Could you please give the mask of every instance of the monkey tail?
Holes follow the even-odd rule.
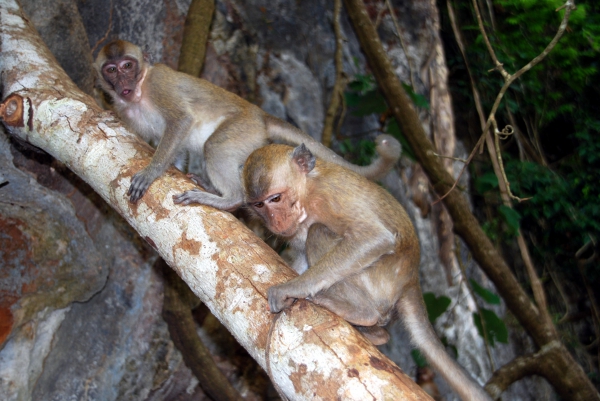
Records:
[[[398,302],[397,308],[411,337],[412,342],[425,356],[430,365],[441,375],[463,401],[492,401],[491,397],[455,360],[448,355],[428,319],[426,310],[419,287],[415,286],[408,290]]]
[[[266,114],[265,119],[266,130],[271,141],[277,141],[296,146],[304,143],[313,154],[320,159],[340,165],[347,168],[372,180],[377,180],[382,178],[390,171],[400,158],[401,152],[401,145],[395,138],[390,135],[384,134],[380,135],[375,139],[376,145],[377,158],[369,165],[365,166],[358,166],[347,161],[325,146],[299,129],[284,121]]]

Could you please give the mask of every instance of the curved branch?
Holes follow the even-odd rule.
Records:
[[[539,352],[518,357],[513,360],[496,371],[494,373],[485,386],[485,390],[491,395],[493,399],[498,399],[501,394],[512,384],[524,378],[534,375],[538,375],[543,377],[551,383],[557,380],[556,374],[556,370],[550,368],[554,362],[557,354],[561,352],[562,345],[557,340],[542,348]]]
[[[1,83],[5,93],[22,107],[20,115],[7,101],[4,116],[15,116],[12,124],[4,123],[10,134],[41,148],[63,163],[84,180],[136,230],[184,280],[192,290],[220,321],[230,330],[237,340],[265,370],[270,370],[278,387],[290,399],[314,399],[316,393],[323,399],[343,398],[347,400],[392,399],[416,400],[425,397],[423,391],[394,364],[345,321],[331,313],[306,301],[300,301],[283,313],[271,329],[272,315],[267,309],[266,291],[270,286],[286,282],[295,275],[276,253],[230,214],[204,206],[182,207],[173,203],[172,196],[195,186],[173,167],[152,185],[144,197],[136,204],[130,203],[126,194],[133,174],[149,163],[152,149],[123,127],[111,112],[102,111],[90,97],[79,90],[59,67],[33,27],[24,16],[16,0],[0,0]],[[268,367],[265,353],[268,347],[270,351]],[[267,348],[268,337],[273,341]]]

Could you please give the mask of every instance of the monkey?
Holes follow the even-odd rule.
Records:
[[[400,143],[394,138],[386,134],[376,137],[376,149],[378,156],[369,166],[359,167],[345,160],[293,125],[268,114],[257,106],[205,80],[176,71],[163,64],[152,64],[139,47],[127,41],[115,40],[104,46],[100,51],[94,63],[100,88],[112,98],[115,111],[128,128],[148,142],[155,141],[158,145],[149,165],[134,175],[127,193],[133,203],[137,202],[145,193],[153,181],[162,175],[180,152],[186,149],[201,158],[202,174],[192,180],[207,190],[194,189],[174,196],[174,202],[184,205],[198,203],[229,211],[237,210],[243,203],[243,193],[240,178],[240,168],[253,150],[272,142],[281,142],[296,145],[303,143],[320,158],[342,165],[371,179],[381,179],[400,158]]]
[[[354,326],[376,345],[388,342],[389,335],[383,326],[400,316],[410,334],[412,341],[463,400],[492,400],[487,394],[445,351],[428,318],[419,282],[420,245],[412,223],[405,210],[385,189],[351,170],[318,158],[303,144],[295,147],[279,144],[271,144],[253,151],[246,161],[241,172],[246,206],[260,218],[271,232],[288,240],[300,257],[292,266],[300,275],[282,284],[270,287],[267,291],[269,310],[273,313],[278,313],[299,298],[304,298],[335,313]]]

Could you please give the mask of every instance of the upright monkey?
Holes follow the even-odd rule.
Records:
[[[379,156],[370,166],[362,167],[353,165],[290,124],[268,114],[258,107],[231,93],[204,80],[175,71],[163,64],[151,65],[138,46],[126,41],[116,40],[103,47],[96,58],[95,64],[101,88],[112,97],[115,111],[131,130],[147,141],[158,141],[158,146],[150,164],[141,171],[134,175],[128,193],[131,202],[136,202],[142,197],[152,182],[164,173],[174,160],[179,152],[186,149],[201,157],[203,164],[203,175],[198,178],[199,183],[210,191],[193,190],[174,196],[174,202],[184,204],[199,203],[225,210],[234,210],[243,204],[243,193],[238,171],[251,152],[273,141],[298,145],[305,142],[309,149],[322,159],[342,165],[372,179],[380,178],[396,163],[400,154],[400,144],[392,137],[383,134],[376,139]]]
[[[297,298],[307,298],[337,314],[355,326],[377,345],[388,341],[389,335],[384,328],[396,315],[400,315],[414,343],[463,400],[492,400],[489,396],[445,351],[428,319],[419,282],[418,269],[420,258],[419,242],[411,222],[404,208],[383,188],[346,168],[318,159],[303,145],[295,148],[273,144],[256,150],[251,154],[244,165],[242,178],[247,205],[262,218],[270,231],[288,239],[292,247],[303,255],[293,266],[301,275],[283,284],[268,288],[268,301],[271,312],[276,313],[288,306]]]

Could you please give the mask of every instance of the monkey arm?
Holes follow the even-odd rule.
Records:
[[[275,313],[281,311],[288,303],[290,298],[306,298],[312,296],[321,291],[330,287],[334,284],[360,272],[371,265],[383,255],[394,252],[396,244],[396,239],[394,235],[381,225],[372,225],[367,228],[363,224],[360,228],[348,229],[342,240],[323,256],[320,260],[301,275],[283,284],[269,288],[268,293],[268,299],[271,312]]]
[[[141,171],[134,175],[128,193],[131,202],[136,202],[142,197],[149,187],[156,179],[162,175],[174,160],[178,152],[181,148],[190,131],[192,123],[192,118],[189,113],[175,111],[170,111],[169,116],[166,120],[166,128],[149,165]]]

